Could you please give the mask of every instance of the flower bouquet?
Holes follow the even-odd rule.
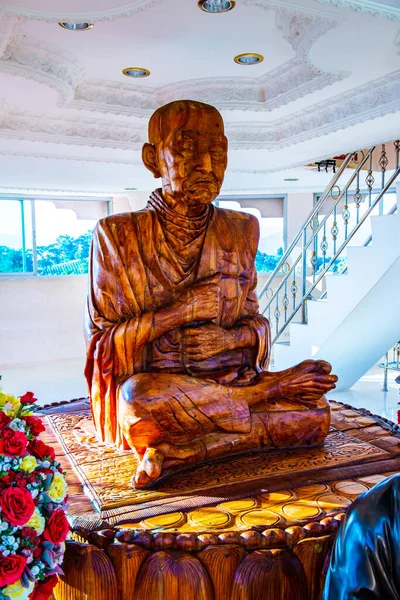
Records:
[[[47,600],[57,582],[65,549],[65,540],[68,534],[69,526],[65,513],[67,506],[67,487],[65,478],[60,465],[55,459],[55,450],[38,439],[39,434],[45,430],[42,421],[33,415],[36,399],[31,391],[19,398],[2,393],[0,388],[0,600]]]

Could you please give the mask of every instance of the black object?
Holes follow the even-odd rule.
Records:
[[[324,590],[322,600],[400,600],[400,475],[394,475],[375,486],[356,500],[350,508],[340,528],[333,550]]]
[[[329,169],[331,166],[334,174],[336,171],[336,160],[332,159],[325,159],[327,160],[317,161],[315,164],[318,166],[318,170],[320,173],[321,169],[325,169],[327,173]]]

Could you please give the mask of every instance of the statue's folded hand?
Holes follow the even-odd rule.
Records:
[[[182,317],[182,324],[189,324],[198,321],[211,321],[217,319],[219,315],[220,305],[220,288],[219,284],[220,280],[220,275],[218,274],[202,280],[195,285],[183,291],[173,306],[174,310],[178,311]]]
[[[181,343],[182,351],[186,358],[192,361],[197,361],[206,360],[229,349],[228,338],[229,332],[227,332],[221,327],[212,323],[208,324],[184,328],[181,331]]]

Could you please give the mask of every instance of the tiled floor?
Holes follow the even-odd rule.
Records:
[[[388,391],[383,393],[383,369],[375,366],[365,375],[349,390],[340,392],[332,392],[327,396],[332,399],[347,403],[357,408],[365,408],[374,413],[392,420],[398,423],[397,412],[400,407],[398,404],[400,401],[400,385],[396,384],[394,380],[400,373],[392,371],[388,371]]]

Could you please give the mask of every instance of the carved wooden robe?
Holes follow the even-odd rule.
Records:
[[[159,372],[182,373],[190,376],[211,378],[222,384],[228,377],[230,385],[241,384],[267,367],[270,353],[270,338],[268,321],[258,313],[258,303],[255,291],[257,280],[254,262],[259,236],[257,218],[247,214],[206,205],[200,216],[187,218],[170,209],[163,200],[161,192],[153,193],[147,207],[139,212],[114,215],[101,220],[95,228],[91,253],[90,285],[85,326],[87,346],[87,360],[85,373],[89,387],[94,421],[99,435],[103,441],[127,448],[118,420],[118,388],[127,379],[137,373]],[[257,339],[256,347],[224,352],[208,360],[187,362],[181,348],[179,330],[175,329],[151,342],[152,312],[173,303],[183,290],[216,273],[221,275],[221,300],[217,324],[226,329],[245,323],[251,327]],[[243,407],[238,406],[236,411],[233,407],[231,427],[243,431]]]

